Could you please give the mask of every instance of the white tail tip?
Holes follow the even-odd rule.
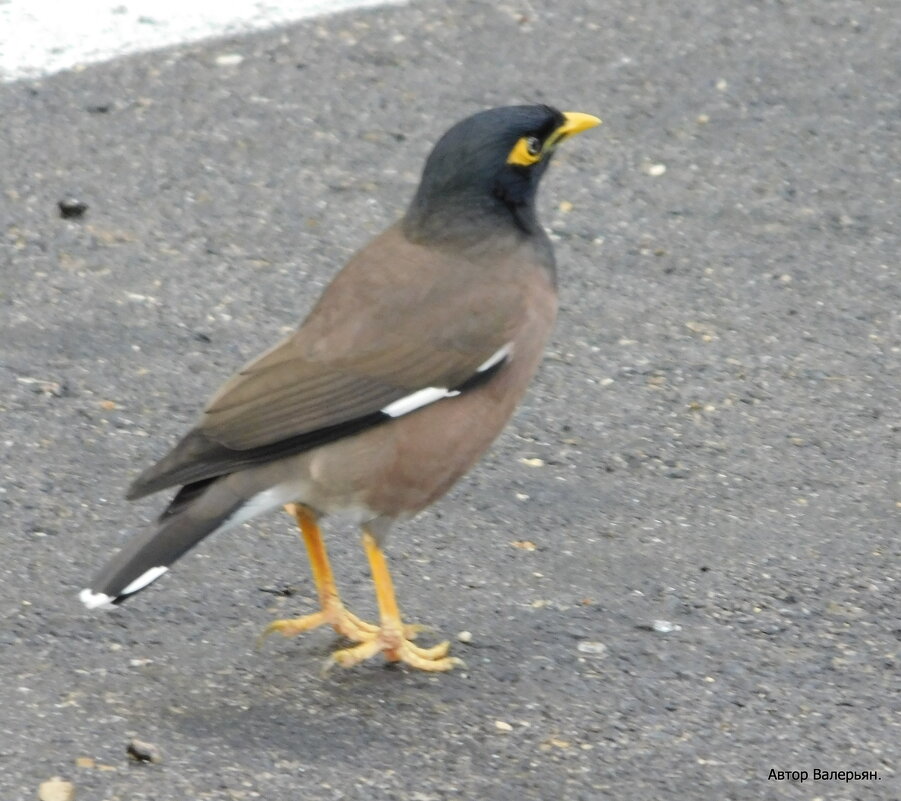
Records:
[[[96,593],[90,589],[86,588],[79,593],[79,598],[84,605],[89,609],[106,608],[113,608],[113,599],[108,595],[101,593]]]

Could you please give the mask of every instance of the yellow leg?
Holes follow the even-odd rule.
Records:
[[[450,645],[447,641],[431,648],[420,648],[412,643],[407,633],[408,628],[402,623],[386,558],[373,535],[364,528],[363,542],[371,570],[380,616],[380,627],[375,636],[356,646],[334,652],[327,665],[338,664],[344,667],[352,667],[382,651],[389,661],[401,661],[415,668],[428,671],[446,671],[463,664],[461,659],[446,656]]]
[[[269,635],[278,632],[287,638],[327,624],[332,626],[339,634],[357,642],[364,642],[376,636],[379,627],[362,620],[344,607],[337,589],[326,549],[315,514],[308,507],[298,504],[287,504],[285,509],[297,522],[308,553],[311,569],[321,608],[319,612],[292,619],[275,620],[266,627],[260,637],[260,642]]]

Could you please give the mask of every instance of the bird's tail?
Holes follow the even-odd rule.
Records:
[[[184,487],[160,518],[156,527],[144,534],[135,537],[101,570],[88,587],[81,591],[79,598],[90,609],[118,604],[147,586],[166,572],[170,565],[210,534],[250,518],[243,507],[249,506],[247,497],[234,492],[227,481],[222,479]]]

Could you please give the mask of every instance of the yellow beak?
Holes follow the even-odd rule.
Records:
[[[529,149],[528,137],[521,137],[507,157],[507,163],[527,167],[541,160],[543,156],[553,151],[560,142],[571,136],[600,125],[602,121],[598,117],[580,112],[563,112],[564,122],[546,138],[540,154]]]
[[[577,134],[597,126],[602,123],[601,119],[592,115],[579,112],[563,112],[565,123],[554,133],[562,138]]]

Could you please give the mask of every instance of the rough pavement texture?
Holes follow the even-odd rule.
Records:
[[[0,799],[34,798],[40,782],[60,775],[85,799],[520,799],[677,798],[898,799],[901,733],[899,544],[899,185],[898,14],[868,2],[531,3],[431,2],[307,23],[288,30],[142,56],[36,82],[0,86],[2,479]],[[323,632],[253,650],[254,637],[272,617],[313,608],[305,558],[287,517],[277,515],[206,542],[158,584],[114,614],[87,613],[74,598],[87,577],[164,499],[129,506],[120,498],[127,482],[190,424],[201,402],[231,371],[295,324],[348,254],[402,212],[430,144],[452,121],[485,106],[532,100],[600,114],[607,124],[563,147],[542,191],[543,218],[555,235],[562,278],[562,318],[541,375],[515,421],[488,457],[439,507],[396,533],[389,546],[406,615],[451,636],[470,629],[473,642],[454,646],[469,669],[437,678],[371,664],[322,678],[318,669],[335,640]],[[355,533],[331,528],[333,553],[350,604],[370,613],[371,593]],[[878,781],[811,783],[767,780],[770,769],[878,771]],[[124,753],[132,737],[157,747],[163,762],[138,764]],[[61,219],[56,203],[69,195],[89,204],[82,218]]]

